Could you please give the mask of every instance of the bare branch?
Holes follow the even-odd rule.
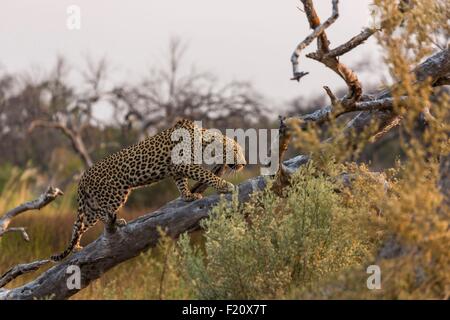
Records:
[[[356,111],[364,111],[387,110],[392,110],[393,107],[396,102],[399,106],[403,105],[407,105],[409,97],[405,96],[404,96],[402,97],[396,101],[392,98],[377,99],[373,100],[359,102],[354,104],[352,107],[345,111],[345,113]]]
[[[362,92],[362,87],[356,74],[349,68],[340,62],[337,57],[349,51],[365,41],[369,37],[377,30],[367,28],[360,34],[354,37],[344,44],[335,49],[330,56],[329,42],[325,33],[325,29],[335,21],[338,17],[338,1],[333,1],[333,15],[322,24],[314,8],[312,0],[302,0],[305,8],[305,12],[311,27],[314,31],[311,35],[306,38],[297,48],[291,58],[294,75],[292,79],[297,81],[307,73],[299,72],[299,58],[300,52],[316,38],[318,43],[318,51],[305,55],[322,63],[336,73],[346,82],[348,89],[346,99],[355,102],[361,98]]]
[[[307,47],[310,43],[323,34],[325,29],[327,28],[336,21],[339,15],[338,6],[338,0],[332,0],[332,15],[322,24],[320,24],[320,20],[317,25],[311,26],[314,30],[311,34],[306,37],[296,48],[293,53],[291,57],[291,61],[293,68],[293,77],[291,80],[301,81],[299,80],[308,73],[303,72],[299,70],[299,61],[300,55],[302,50]],[[307,7],[312,8],[313,11],[312,2],[305,0],[303,1],[305,8],[305,12],[311,12],[307,11]]]
[[[106,232],[96,240],[83,248],[83,250],[73,254],[61,263],[54,266],[29,283],[17,288],[0,290],[0,299],[29,299],[49,297],[56,299],[68,298],[78,292],[76,289],[72,290],[67,287],[67,266],[76,265],[80,267],[82,275],[81,288],[84,288],[108,270],[122,262],[138,255],[149,248],[157,245],[160,237],[159,227],[170,236],[176,238],[184,232],[199,229],[199,221],[209,216],[210,209],[218,203],[222,197],[231,201],[231,194],[221,195],[215,194],[193,202],[185,202],[179,199],[170,202],[158,210],[140,217],[113,233]],[[261,176],[245,181],[239,185],[238,201],[243,203],[248,201],[251,194],[266,187],[266,177]],[[299,156],[285,162],[284,165],[292,172],[308,161],[308,156]]]
[[[24,240],[28,242],[30,240],[29,236],[24,227],[12,227],[14,228],[9,228],[3,231],[3,233],[0,233],[0,237],[7,233],[16,232],[20,232]]]
[[[331,58],[341,56],[355,48],[363,43],[371,36],[376,32],[380,30],[379,29],[373,28],[365,28],[361,33],[356,36],[355,36],[345,43],[336,48],[329,51],[326,55],[326,57]],[[311,56],[316,55],[316,53],[312,53]]]
[[[323,107],[309,114],[299,116],[299,118],[306,122],[315,122],[319,124],[347,113],[358,111],[362,111],[347,124],[347,129],[354,129],[360,131],[370,124],[372,117],[381,121],[379,132],[373,139],[378,139],[401,122],[401,117],[396,115],[393,111],[394,100],[391,96],[391,92],[396,86],[389,88],[378,92],[370,96],[363,95],[361,101],[357,102],[350,101],[344,98],[340,99],[334,104]],[[443,79],[450,71],[450,48],[446,49],[436,53],[427,59],[413,70],[415,74],[417,81],[420,82],[430,79],[432,84],[436,84],[439,79]],[[402,105],[407,105],[408,97],[404,96],[396,102]],[[333,108],[337,103],[342,108]]]
[[[281,196],[284,188],[290,184],[290,176],[296,169],[292,170],[289,166],[284,164],[283,161],[284,156],[288,148],[292,135],[290,128],[291,126],[288,122],[291,121],[282,117],[279,117],[280,124],[279,127],[278,152],[278,160],[279,166],[276,174],[276,178],[273,184],[272,189],[277,195]],[[306,157],[304,160],[307,161]]]
[[[105,57],[102,58],[95,62],[90,56],[86,56],[85,61],[86,59],[86,70],[81,72],[85,82],[91,86],[94,93],[99,93],[101,83],[106,79],[108,71],[108,65],[107,61]]]
[[[24,228],[20,227],[14,228],[8,228],[10,223],[13,218],[24,212],[31,210],[39,210],[55,200],[59,196],[64,194],[60,189],[49,186],[46,191],[42,194],[36,199],[22,204],[8,211],[4,216],[0,217],[0,237],[9,232],[21,232],[23,237],[27,241],[29,241],[29,237]]]
[[[399,125],[403,119],[403,117],[401,116],[396,116],[391,118],[383,124],[380,128],[377,133],[370,138],[370,142],[374,142],[378,140],[386,134],[391,130]]]
[[[5,273],[0,277],[0,288],[2,288],[7,284],[16,278],[26,273],[32,272],[37,270],[46,264],[50,262],[50,260],[40,260],[29,263],[16,265]],[[1,290],[0,292],[0,299],[1,297]]]
[[[317,14],[314,7],[313,2],[312,0],[301,0],[304,6],[304,11],[308,19],[309,24],[311,29],[316,29],[321,23],[320,24],[320,19]],[[327,38],[326,32],[322,32],[318,37],[317,46],[317,50],[323,53],[327,53],[329,50],[329,42]]]
[[[328,86],[325,86],[323,87],[330,99],[331,105],[333,106],[337,106],[338,104],[338,100],[334,94]]]
[[[62,132],[70,141],[73,149],[81,158],[86,167],[87,168],[92,167],[93,162],[88,152],[81,135],[80,131],[70,127],[64,123],[60,121],[35,120],[34,120],[30,125],[27,132],[31,133],[35,128],[40,127],[51,128],[56,129]]]
[[[438,52],[429,57],[412,71],[415,75],[416,81],[420,83],[429,79],[433,85],[440,79],[450,73],[450,46],[445,49]],[[360,132],[370,124],[374,118],[380,122],[380,130],[381,135],[378,135],[377,139],[383,134],[387,132],[386,129],[390,130],[399,124],[403,120],[390,109],[371,112],[360,112],[347,124],[347,128]],[[395,85],[391,87],[374,94],[372,99],[382,99],[392,97],[391,93],[397,86]]]

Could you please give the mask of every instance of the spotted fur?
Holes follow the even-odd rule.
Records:
[[[65,251],[50,258],[55,262],[64,259],[72,250],[80,249],[80,241],[82,234],[100,220],[109,228],[113,229],[117,226],[122,226],[127,223],[122,219],[117,220],[118,210],[124,205],[131,190],[148,185],[169,177],[174,180],[183,200],[190,201],[202,198],[201,194],[189,192],[188,179],[204,183],[214,188],[221,193],[226,193],[234,190],[234,185],[217,176],[199,164],[194,164],[194,151],[192,151],[190,163],[175,164],[172,159],[172,150],[181,141],[173,141],[172,133],[177,129],[185,129],[193,139],[195,134],[202,134],[202,146],[203,150],[214,141],[221,140],[224,145],[223,160],[230,168],[238,170],[245,165],[245,159],[240,145],[233,140],[220,134],[205,134],[206,130],[198,127],[192,121],[183,119],[177,122],[174,126],[131,146],[109,156],[89,168],[82,176],[78,188],[78,207],[77,218],[74,224],[72,236],[69,245]],[[226,159],[226,146],[232,147],[234,160]]]

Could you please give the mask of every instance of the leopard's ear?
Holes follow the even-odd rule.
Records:
[[[189,124],[192,124],[192,121],[188,119],[180,117],[176,117],[174,120],[173,128],[174,127],[183,127]]]
[[[183,124],[185,120],[184,118],[180,117],[177,116],[172,122],[172,127],[181,127]]]

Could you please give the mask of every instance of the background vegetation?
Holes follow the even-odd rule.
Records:
[[[411,299],[419,298],[448,299],[450,295],[450,210],[441,181],[443,175],[440,161],[449,155],[449,118],[450,108],[448,90],[442,89],[435,92],[430,83],[417,83],[409,71],[432,52],[449,44],[449,4],[445,1],[420,0],[404,14],[393,1],[374,0],[374,17],[385,24],[377,39],[384,52],[384,60],[396,85],[392,96],[399,101],[405,93],[411,98],[407,108],[396,105],[396,113],[403,118],[402,125],[374,144],[370,144],[364,138],[368,132],[353,137],[356,147],[350,150],[338,139],[328,144],[321,143],[323,137],[336,135],[344,124],[337,120],[326,126],[297,131],[291,154],[305,153],[311,155],[312,161],[296,173],[283,195],[277,195],[269,189],[255,194],[247,204],[221,202],[202,224],[203,230],[174,240],[163,237],[158,247],[118,266],[72,298],[77,299],[285,299],[338,298]],[[179,74],[180,45],[175,42],[170,47],[171,59],[167,68],[158,70],[138,84],[127,84],[106,88],[102,86],[106,69],[104,62],[88,65],[87,88],[75,88],[65,80],[66,66],[61,59],[53,70],[41,80],[4,74],[0,79],[0,213],[34,197],[50,183],[63,188],[66,195],[40,212],[28,212],[12,223],[27,227],[32,240],[26,244],[18,233],[0,237],[0,270],[4,271],[18,263],[46,257],[64,247],[69,239],[75,211],[75,192],[78,175],[86,166],[85,159],[67,137],[50,128],[27,129],[34,120],[61,123],[78,135],[94,161],[169,124],[179,116],[195,118],[205,117],[207,123],[219,128],[236,127],[275,126],[268,116],[263,97],[248,84],[236,83],[222,86],[208,74]],[[133,195],[121,215],[128,220],[151,211],[177,196],[173,184],[164,182]],[[373,264],[379,265],[382,271],[382,290],[368,290],[366,268]],[[101,100],[114,110],[112,119],[105,121],[96,117],[92,109]],[[292,100],[289,113],[295,114],[321,105],[313,101]],[[256,167],[230,178],[235,183],[257,174]],[[92,241],[103,229],[99,224],[83,238],[83,244]],[[16,287],[37,275],[29,274],[10,283],[8,287]],[[424,107],[433,115],[423,122]],[[343,174],[352,177],[352,184],[344,183]]]

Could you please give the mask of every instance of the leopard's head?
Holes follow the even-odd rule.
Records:
[[[230,169],[234,171],[241,171],[247,163],[245,159],[245,154],[240,144],[233,139],[222,134],[219,130],[212,129],[203,130],[203,138],[206,143],[204,154],[204,158],[206,164],[218,164],[222,165],[224,164]]]
[[[229,168],[234,171],[239,171],[243,169],[247,163],[246,161],[244,152],[240,144],[236,141],[235,140],[225,136],[225,138],[226,150],[230,150],[232,155],[233,156],[227,156],[225,153],[224,158],[224,162],[227,166]]]

